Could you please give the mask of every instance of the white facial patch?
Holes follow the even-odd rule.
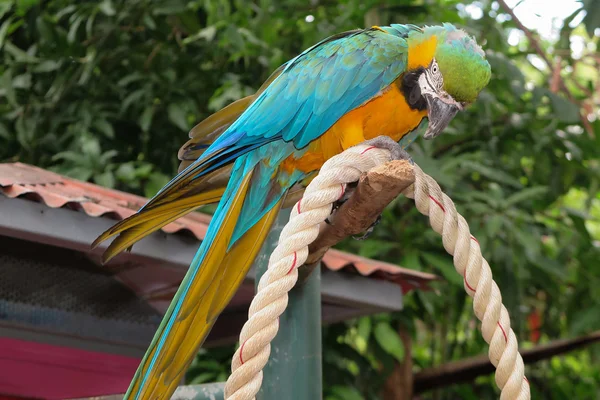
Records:
[[[419,85],[420,89],[422,95],[429,94],[437,96],[442,91],[443,85],[443,77],[440,70],[437,62],[434,57],[432,62],[428,68],[421,74],[418,80]]]

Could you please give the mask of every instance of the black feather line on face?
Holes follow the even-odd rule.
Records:
[[[420,75],[425,72],[425,68],[422,67],[405,73],[399,83],[399,87],[406,99],[407,103],[411,109],[415,109],[421,111],[427,109],[427,103],[425,99],[421,94],[420,88],[418,82]]]

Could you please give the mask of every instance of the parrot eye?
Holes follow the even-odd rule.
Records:
[[[431,79],[435,89],[441,89],[443,86],[443,79],[440,72],[439,67],[436,60],[434,59],[431,64],[430,68],[429,69],[431,72]]]
[[[439,71],[438,65],[436,60],[434,59],[433,58],[431,65],[430,69],[431,69],[433,75],[436,75]]]

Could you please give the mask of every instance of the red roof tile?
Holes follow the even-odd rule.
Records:
[[[23,197],[42,202],[52,208],[59,208],[64,207],[83,211],[90,216],[95,217],[102,216],[120,220],[128,217],[133,214],[144,205],[147,199],[131,194],[72,179],[34,166],[19,163],[0,164],[0,190],[9,198]],[[197,213],[190,213],[185,217],[167,225],[161,229],[167,233],[173,233],[186,229],[198,238],[203,238],[211,217],[205,214]]]
[[[123,219],[135,213],[146,202],[145,198],[73,179],[30,165],[19,163],[0,164],[0,192],[10,198],[23,197],[35,201],[45,203],[48,207],[81,210],[92,217],[109,217],[115,219]],[[427,289],[427,283],[438,278],[434,275],[407,269],[390,264],[331,249],[323,258],[323,262],[328,269],[335,271],[343,269],[356,272],[362,275],[393,282],[401,286],[404,293],[412,289]],[[193,212],[163,227],[163,231],[169,233],[188,231],[201,241],[204,237],[211,217],[197,212]]]

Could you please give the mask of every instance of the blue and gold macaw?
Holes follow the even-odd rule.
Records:
[[[411,138],[411,134],[426,116],[429,122],[424,138],[432,138],[441,133],[456,114],[475,99],[491,78],[490,67],[481,48],[464,32],[449,24],[421,28],[414,25],[397,25],[350,31],[327,38],[286,63],[274,72],[255,95],[237,101],[203,121],[192,130],[189,141],[178,152],[182,163],[179,174],[172,180],[136,214],[118,223],[96,240],[95,245],[113,236],[118,235],[105,252],[105,262],[152,232],[203,205],[218,202],[218,206],[202,243],[129,387],[125,399],[169,399],[211,328],[238,288],[262,245],[278,212],[286,200],[293,201],[326,160],[350,147],[369,140],[385,147]],[[406,154],[391,147],[395,154]]]

